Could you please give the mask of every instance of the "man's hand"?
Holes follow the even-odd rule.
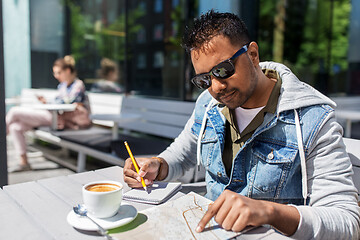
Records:
[[[275,203],[267,201],[257,200],[252,199],[226,189],[213,204],[209,206],[208,210],[200,221],[196,230],[197,232],[201,232],[212,217],[215,217],[215,221],[226,230],[230,230],[236,232],[242,231],[246,226],[260,226],[266,224],[270,224],[282,232],[288,235],[292,235],[296,230],[300,219],[300,215],[295,207]]]
[[[146,185],[152,185],[157,176],[160,175],[159,170],[165,170],[167,171],[167,167],[166,168],[160,168],[161,164],[168,164],[164,161],[162,162],[157,158],[136,158],[136,161],[138,165],[139,169],[139,174],[137,173],[133,164],[130,158],[129,158],[125,161],[124,172],[123,170],[124,176],[124,180],[128,185],[129,187],[136,188],[140,188],[142,187],[141,182],[141,178],[139,177],[143,177]],[[163,179],[158,179],[161,180]]]

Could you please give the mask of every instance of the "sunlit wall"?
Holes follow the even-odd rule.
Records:
[[[30,37],[29,14],[29,0],[23,0],[21,1],[13,0],[2,1],[3,7],[3,30],[4,52],[4,62],[5,84],[6,89],[5,94],[6,97],[12,97],[20,94],[22,88],[31,86],[31,75],[30,70],[31,66],[30,51]]]

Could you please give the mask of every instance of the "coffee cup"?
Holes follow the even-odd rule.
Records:
[[[106,218],[114,216],[118,211],[120,207],[123,195],[123,186],[120,182],[104,180],[105,181],[100,181],[92,182],[85,184],[82,188],[82,192],[84,204],[88,211],[88,213],[97,218]]]

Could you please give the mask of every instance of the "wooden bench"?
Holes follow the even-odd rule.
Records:
[[[50,151],[46,151],[46,149],[40,145],[36,146],[43,151],[45,157],[69,168],[78,172],[81,172],[85,170],[85,160],[87,156],[91,156],[97,159],[100,159],[111,164],[118,165],[123,164],[123,161],[111,153],[111,130],[108,128],[113,126],[113,122],[105,121],[101,121],[93,120],[94,125],[90,129],[78,130],[53,131],[48,127],[41,127],[29,133],[30,137],[44,141],[78,153],[77,162],[76,166],[63,159],[56,156]],[[92,114],[119,114],[120,112],[123,95],[113,94],[88,93]],[[24,105],[39,104],[36,95],[44,96],[48,103],[56,97],[58,91],[54,89],[30,89],[26,88],[22,90],[20,97],[11,99],[11,101],[8,101],[8,105]],[[75,142],[65,140],[67,135],[72,135],[76,133],[78,138],[89,140],[87,145],[76,144]],[[92,136],[96,135],[96,141]]]
[[[145,98],[130,96],[94,93],[88,93],[92,114],[134,114],[138,116],[134,121],[122,122],[118,124],[120,130],[116,140],[114,140],[109,127],[113,127],[114,121],[106,121],[92,120],[95,126],[90,129],[80,130],[51,131],[49,128],[41,128],[34,131],[33,136],[38,139],[69,149],[78,153],[77,162],[76,171],[81,172],[85,170],[87,156],[91,156],[97,159],[114,165],[123,166],[125,159],[129,157],[123,142],[127,140],[135,156],[153,156],[158,154],[164,150],[183,129],[193,110],[195,103],[162,99]],[[57,90],[29,89],[23,89],[22,98],[29,102],[29,96],[43,95],[48,99],[54,98]],[[185,182],[195,181],[202,178],[192,170],[186,173],[182,180]],[[68,164],[60,163],[71,168]],[[202,170],[201,176],[205,176]],[[51,155],[46,156],[51,159]]]
[[[124,141],[128,142],[135,157],[148,157],[156,155],[165,150],[168,146],[180,133],[183,129],[187,121],[191,115],[194,107],[195,102],[188,102],[169,100],[129,96],[122,98],[121,110],[120,114],[133,114],[139,116],[133,121],[126,121],[118,124],[120,131],[116,140],[111,140],[111,148],[118,158],[124,161],[129,157],[128,153],[124,145]],[[187,172],[184,177],[179,180],[186,182],[197,181],[203,179],[204,171],[199,174],[192,169]],[[77,132],[72,135],[62,136],[61,139],[81,145],[87,145],[83,138],[77,138]],[[78,159],[78,164],[84,164],[85,159]],[[119,166],[124,166],[122,162]],[[95,134],[93,137],[98,138]]]

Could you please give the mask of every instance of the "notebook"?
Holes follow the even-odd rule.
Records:
[[[179,182],[154,182],[153,186],[148,187],[148,191],[146,192],[143,188],[133,189],[129,190],[128,192],[124,193],[123,199],[125,200],[145,203],[154,204],[160,204],[166,201],[177,192],[181,189],[181,183]]]

